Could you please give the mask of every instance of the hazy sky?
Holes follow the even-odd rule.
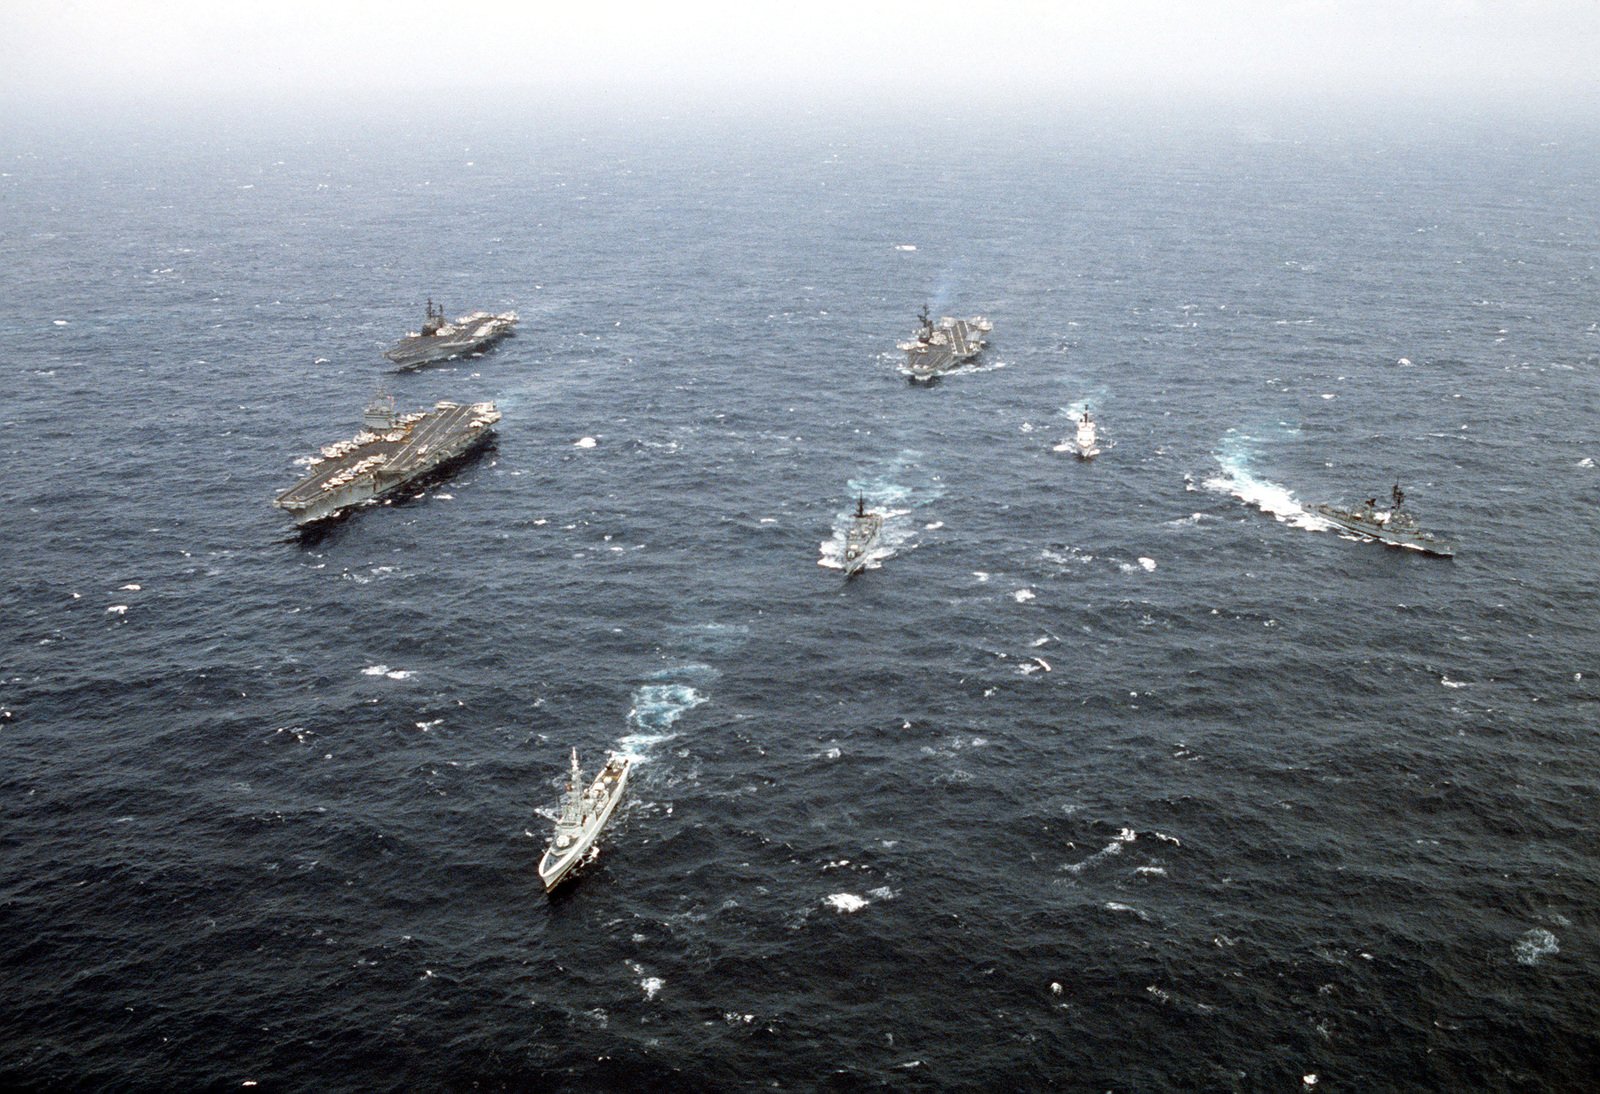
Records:
[[[1185,97],[1196,95],[1522,100],[1600,109],[1600,0],[993,0],[723,2],[719,0],[572,0],[564,3],[254,0],[0,0],[0,95],[9,101],[222,97],[230,100],[426,92],[454,88],[526,88],[549,94],[692,92],[729,95],[943,97],[1010,95]]]

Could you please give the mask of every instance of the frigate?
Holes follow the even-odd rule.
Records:
[[[858,504],[847,531],[843,562],[846,576],[852,576],[864,567],[868,554],[880,535],[884,518],[880,513],[866,511],[864,507],[864,495],[858,497]]]
[[[918,317],[921,327],[913,339],[897,344],[907,355],[902,371],[913,380],[927,382],[976,357],[986,345],[985,335],[992,331],[992,322],[978,315],[965,320],[943,316],[935,324],[924,305]]]
[[[427,303],[425,321],[420,331],[409,333],[384,353],[386,357],[404,371],[474,353],[512,333],[518,318],[514,312],[495,314],[479,311],[448,322],[442,305],[435,305],[430,299]]]
[[[584,791],[577,753],[572,749],[571,770],[552,841],[539,863],[538,872],[546,892],[552,891],[580,865],[594,845],[623,795],[632,762],[631,758],[613,753],[588,788]]]
[[[1077,425],[1075,439],[1076,454],[1081,459],[1088,460],[1099,454],[1097,425],[1086,409]]]
[[[1397,482],[1391,492],[1393,507],[1386,512],[1378,510],[1376,497],[1367,498],[1358,509],[1347,510],[1324,504],[1316,504],[1311,507],[1314,513],[1341,529],[1391,546],[1404,547],[1443,557],[1453,557],[1453,547],[1422,530],[1410,513],[1404,510],[1405,494]]]
[[[391,398],[381,397],[368,406],[363,419],[364,429],[353,438],[321,448],[320,454],[301,461],[309,471],[303,479],[274,499],[274,505],[292,514],[298,525],[307,525],[404,486],[489,440],[501,415],[491,401],[463,405],[442,400],[431,410],[398,416]]]

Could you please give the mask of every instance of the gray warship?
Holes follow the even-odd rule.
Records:
[[[582,777],[575,748],[571,758],[571,771],[552,841],[540,861],[538,872],[547,893],[552,891],[582,863],[598,838],[623,795],[632,762],[630,757],[612,754],[587,790],[582,790]]]
[[[293,515],[298,525],[307,525],[399,488],[487,441],[501,416],[492,401],[464,405],[446,401],[437,403],[433,410],[397,416],[392,399],[381,397],[368,407],[363,418],[364,429],[355,438],[324,447],[319,455],[303,461],[309,473],[299,482],[276,497],[273,504]]]
[[[474,353],[512,333],[518,318],[513,311],[497,315],[479,311],[447,323],[442,305],[436,306],[430,299],[427,303],[425,321],[420,331],[410,333],[385,352],[384,356],[397,365],[401,372]]]
[[[843,561],[846,577],[852,576],[865,566],[868,554],[880,535],[883,524],[883,515],[864,510],[864,496],[858,496],[858,504],[847,533]]]
[[[1367,498],[1359,509],[1345,510],[1324,503],[1311,506],[1314,513],[1341,529],[1392,546],[1410,548],[1441,557],[1453,557],[1453,547],[1421,529],[1410,513],[1404,510],[1405,495],[1397,481],[1391,491],[1393,506],[1388,512],[1378,511],[1376,497]]]
[[[992,322],[980,316],[964,319],[941,317],[936,324],[930,318],[926,304],[918,315],[920,329],[912,340],[898,343],[898,348],[906,352],[906,361],[902,371],[914,381],[929,381],[976,357],[986,345],[985,335],[992,330]]]

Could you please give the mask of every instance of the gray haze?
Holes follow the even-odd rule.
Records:
[[[0,96],[21,107],[127,101],[245,102],[499,90],[572,98],[600,94],[917,100],[1011,97],[1074,99],[1292,99],[1379,103],[1412,100],[1591,111],[1600,106],[1600,0],[1220,0],[1188,3],[1147,0],[813,2],[781,5],[757,2],[576,0],[560,3],[289,2],[220,4],[210,0],[158,3],[3,0],[6,32],[0,40]]]

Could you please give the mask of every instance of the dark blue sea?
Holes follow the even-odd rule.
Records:
[[[773,115],[510,113],[10,124],[0,165],[4,561],[0,613],[0,1081],[14,1089],[381,1091],[503,1089],[1591,1090],[1600,1079],[1600,133],[1583,123],[1141,115],[834,116],[793,109]],[[271,502],[318,447],[351,436],[380,388],[405,409],[492,398],[504,414],[496,443],[449,474],[303,537]],[[628,797],[587,871],[549,898],[535,876],[574,746],[590,771],[612,749],[638,758]],[[380,356],[433,299],[451,312],[516,310],[519,333],[482,357],[397,375]],[[1308,506],[1385,495],[1399,481],[1419,522],[1458,548],[1453,561],[1337,535]],[[921,387],[896,371],[920,306],[995,324],[978,363]],[[857,494],[889,516],[870,568],[845,581],[838,551]],[[1087,406],[1110,446],[1090,463],[1054,450]]]

